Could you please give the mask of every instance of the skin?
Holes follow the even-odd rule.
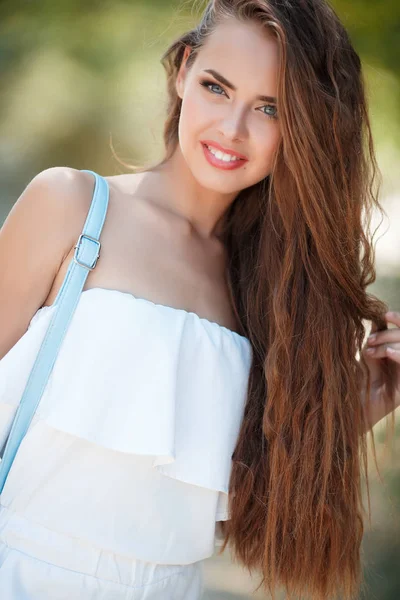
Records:
[[[204,235],[213,235],[220,219],[240,191],[264,179],[271,171],[273,158],[280,139],[279,118],[272,119],[270,114],[277,114],[276,106],[256,99],[258,95],[276,97],[279,61],[278,46],[276,41],[255,24],[242,24],[232,20],[220,25],[201,50],[191,68],[187,70],[186,63],[190,48],[186,48],[176,83],[176,90],[182,101],[179,129],[179,145],[174,155],[161,173],[166,177],[173,193],[168,201]],[[201,143],[202,138],[218,142],[221,146],[244,154],[249,160],[239,170],[223,171],[212,166],[205,160]],[[236,86],[236,92],[223,85],[203,70],[213,68]],[[207,89],[199,84],[204,78],[215,83]]]
[[[182,100],[178,146],[171,159],[159,168],[141,174],[107,177],[111,189],[109,214],[102,234],[104,251],[98,266],[88,277],[85,289],[98,286],[124,290],[159,303],[187,309],[233,330],[237,327],[224,282],[226,255],[218,237],[218,227],[225,212],[240,190],[257,183],[270,173],[274,155],[280,140],[279,116],[275,120],[266,115],[274,114],[273,105],[255,100],[259,94],[276,97],[279,61],[278,44],[256,25],[229,21],[219,26],[201,50],[189,70],[186,64],[191,48],[186,48],[176,82],[176,90]],[[381,378],[382,359],[387,358],[397,364],[400,378],[400,313],[387,313],[387,320],[395,326],[390,331],[377,333],[375,339],[370,337],[363,350],[371,376],[371,411],[367,418],[371,428],[386,415]],[[206,160],[200,143],[202,139],[218,141],[223,147],[243,153],[250,160],[238,170],[224,171],[212,167]],[[72,246],[60,269],[46,304],[52,303],[63,280],[74,251]],[[203,69],[213,68],[238,88],[232,91]],[[127,248],[132,254],[128,268],[114,266],[126,264]],[[199,82],[205,79],[215,83],[206,89]],[[90,188],[92,184],[91,176],[84,173]],[[400,404],[399,393],[395,405]],[[128,246],[125,240],[134,240]],[[141,255],[141,261],[134,260]]]
[[[374,328],[363,349],[363,354],[369,369],[371,380],[371,411],[367,418],[371,428],[389,413],[384,403],[384,389],[382,383],[382,369],[383,359],[387,358],[395,363],[397,375],[396,380],[397,384],[396,386],[397,392],[395,398],[395,408],[400,406],[400,312],[388,311],[385,316],[388,325],[394,325],[387,330],[379,332]]]
[[[230,300],[226,278],[227,253],[219,237],[219,226],[226,211],[241,190],[260,181],[270,173],[273,158],[280,139],[279,119],[270,118],[278,112],[275,105],[256,99],[259,95],[276,97],[279,61],[277,43],[257,26],[230,21],[220,25],[200,51],[190,69],[186,64],[190,49],[186,48],[176,82],[176,90],[182,101],[179,129],[179,143],[172,157],[164,164],[147,172],[107,177],[110,187],[110,205],[102,235],[102,255],[96,269],[88,275],[84,289],[103,287],[127,291],[138,297],[149,299],[153,302],[187,310],[236,331],[238,327]],[[229,172],[210,165],[204,155],[201,139],[214,140],[224,147],[244,154],[249,160],[240,168]],[[74,251],[73,245],[81,231],[77,230],[45,304],[50,305],[58,293]],[[221,85],[214,76],[201,71],[212,68],[236,86],[235,92]],[[87,183],[87,200],[91,198],[93,179],[90,174],[80,173]],[[202,78],[214,83],[207,89],[199,84]]]
[[[240,191],[260,181],[270,173],[273,159],[281,137],[278,119],[272,119],[273,105],[257,100],[258,95],[276,97],[279,61],[278,44],[257,25],[228,21],[217,27],[189,70],[186,65],[190,49],[186,49],[176,82],[176,90],[182,101],[178,147],[170,160],[160,167],[146,172],[107,177],[110,189],[109,209],[102,233],[101,258],[95,270],[89,273],[83,290],[98,287],[120,290],[156,303],[186,310],[233,330],[237,327],[225,280],[227,255],[218,235],[222,217]],[[38,307],[52,304],[61,286],[74,252],[74,248],[90,205],[93,191],[93,178],[91,174],[67,168],[54,168],[46,177],[46,185],[38,187],[38,199],[30,198],[26,205],[36,207],[35,211],[25,208],[25,200],[3,228],[4,256],[14,255],[16,272],[21,264],[21,276],[15,279],[19,282],[30,278],[22,289],[5,279],[6,290],[16,289],[9,302],[15,309],[11,315],[8,304],[3,310],[9,317],[3,327],[3,338],[0,350],[0,359],[22,335],[32,315]],[[377,333],[375,340],[369,339],[364,349],[372,380],[370,426],[385,417],[386,409],[382,400],[381,367],[383,357],[396,362],[400,382],[400,313],[387,314],[387,320],[395,326],[388,332]],[[49,238],[49,248],[44,246],[49,235],[45,228],[42,235],[43,257],[39,252],[37,262],[30,263],[28,276],[24,270],[27,250],[20,243],[14,246],[14,220],[19,239],[30,241],[34,230],[41,231],[46,223],[42,216],[35,227],[34,218],[54,211],[53,220],[61,218],[66,238],[53,280],[53,263],[47,267],[51,284],[43,280],[44,297],[38,283],[46,261],[61,240]],[[223,171],[211,166],[204,157],[200,139],[214,140],[224,147],[243,153],[249,160],[239,170]],[[229,89],[203,70],[213,68],[236,86],[235,91]],[[45,201],[48,189],[50,196],[66,194],[57,200],[62,209],[58,215],[55,204]],[[203,78],[215,83],[207,89],[199,84]],[[40,241],[33,239],[33,246],[37,248]],[[375,355],[366,351],[375,347]],[[9,273],[4,265],[1,272]],[[399,393],[395,405],[400,404]]]

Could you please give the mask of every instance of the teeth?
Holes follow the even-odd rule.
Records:
[[[207,146],[211,153],[216,156],[219,160],[223,160],[225,162],[236,161],[241,159],[236,157],[232,155],[224,153],[209,146]]]

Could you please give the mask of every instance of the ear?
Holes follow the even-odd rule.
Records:
[[[182,99],[184,90],[186,76],[187,74],[186,63],[191,51],[191,47],[186,45],[179,70],[177,74],[175,85],[178,96]]]

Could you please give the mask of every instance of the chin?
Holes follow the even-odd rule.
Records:
[[[202,177],[204,178],[198,179],[199,184],[204,188],[217,193],[224,194],[232,194],[237,193],[243,189],[248,186],[240,186],[236,181],[235,185],[231,182],[217,181],[210,179],[212,178],[208,178]]]
[[[200,173],[198,169],[191,169],[192,176],[200,186],[206,189],[223,194],[229,194],[236,193],[245,187],[253,184],[247,184],[245,181],[242,185],[241,181],[243,178],[233,171],[220,171],[216,170],[215,174],[208,172],[206,174],[207,166]]]

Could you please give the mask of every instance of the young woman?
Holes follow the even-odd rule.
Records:
[[[217,522],[220,537],[244,566],[260,575],[265,591],[284,585],[288,597],[356,599],[361,577],[360,547],[363,531],[361,476],[366,457],[366,432],[399,404],[400,314],[385,313],[385,305],[365,291],[375,276],[368,218],[377,203],[376,168],[359,59],[335,13],[324,0],[214,0],[208,4],[199,25],[176,40],[164,55],[169,99],[164,134],[166,153],[161,163],[128,174],[106,177],[110,202],[101,238],[101,258],[90,273],[33,422],[21,444],[0,497],[0,597],[9,600],[103,599],[194,600],[202,597],[202,561],[213,554]],[[0,235],[0,423],[4,444],[23,388],[51,316],[93,197],[94,174],[69,168],[51,168],[40,173],[29,183],[7,218]],[[366,321],[371,321],[376,337],[364,344]]]

